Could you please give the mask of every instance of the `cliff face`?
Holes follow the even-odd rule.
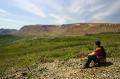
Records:
[[[113,24],[105,23],[107,24],[103,23],[78,23],[74,24],[70,24],[56,25],[28,25],[21,28],[17,33],[17,34],[22,35],[28,35],[43,36],[55,36],[53,35],[57,36],[60,35],[64,36],[69,35],[78,35],[93,34],[97,33],[110,32],[120,32],[120,24]]]
[[[54,25],[29,25],[22,27],[17,33],[17,34],[24,35],[29,35],[42,36],[50,35],[56,31],[57,31],[59,27],[58,27]]]

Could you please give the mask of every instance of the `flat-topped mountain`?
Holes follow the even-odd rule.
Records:
[[[93,34],[97,33],[110,32],[120,32],[120,24],[116,24],[104,23],[73,23],[75,24],[71,24],[55,25],[26,25],[19,30],[16,34],[23,35],[43,36],[55,36],[53,35],[57,36],[60,35],[65,36],[69,35],[67,36],[72,35],[80,35]]]

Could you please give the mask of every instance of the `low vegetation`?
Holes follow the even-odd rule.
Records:
[[[23,67],[27,65],[32,65],[30,64],[38,63],[51,62],[57,59],[60,60],[67,60],[71,58],[78,57],[86,56],[87,54],[93,50],[94,50],[95,46],[94,47],[94,42],[96,39],[100,39],[102,41],[102,45],[105,47],[107,54],[108,57],[120,57],[120,33],[101,33],[103,34],[88,35],[84,36],[66,37],[24,37],[14,36],[8,35],[0,36],[0,74],[1,74],[5,71],[12,67]]]

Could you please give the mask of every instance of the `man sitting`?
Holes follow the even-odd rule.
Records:
[[[98,67],[102,64],[100,63],[105,63],[106,61],[106,54],[104,49],[102,45],[101,47],[101,42],[100,41],[96,41],[95,44],[96,44],[96,48],[95,51],[91,52],[93,53],[88,54],[88,58],[86,63],[85,64],[84,68],[89,68],[89,63],[90,65],[91,61],[94,61],[96,67],[97,66]]]

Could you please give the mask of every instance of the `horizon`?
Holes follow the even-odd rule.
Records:
[[[87,23],[83,22],[85,23],[67,23],[70,24],[120,24],[120,23],[111,23],[113,22],[109,23],[94,23],[96,22]],[[2,29],[6,30],[4,29],[13,30],[19,30],[25,26],[28,26],[29,28],[29,25],[23,25],[22,27],[18,29],[14,28],[2,28],[4,27],[0,28],[0,30]],[[57,26],[66,25],[68,24],[58,24],[60,25],[52,24],[30,24],[33,25],[56,25]]]
[[[11,29],[19,29],[25,25],[34,25],[38,24],[47,25],[60,25],[64,24],[81,23],[120,23],[120,0],[88,0],[87,2],[84,0],[75,0],[77,1],[71,0],[67,1],[63,0],[46,0],[46,2],[41,0],[1,0],[0,3],[0,28]]]

